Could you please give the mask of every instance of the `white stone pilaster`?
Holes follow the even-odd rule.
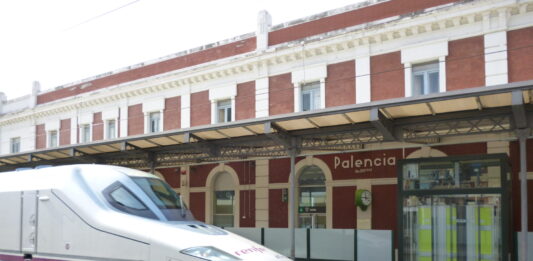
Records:
[[[356,58],[355,63],[355,78],[356,76],[355,83],[356,89],[355,93],[356,99],[356,104],[363,103],[371,101],[371,93],[370,60],[370,56],[365,56],[363,57]]]
[[[190,119],[191,115],[190,116],[191,111],[190,104],[191,95],[189,91],[188,93],[182,95],[181,98],[181,128],[189,128],[191,123]]]
[[[485,84],[488,86],[493,85],[504,84],[508,83],[508,71],[507,48],[507,38],[506,31],[501,31],[484,34],[484,38],[485,68]]]
[[[255,80],[255,116],[256,118],[265,117],[269,116],[269,81],[268,77],[264,77]]]
[[[269,183],[268,179],[269,167],[269,160],[256,160],[256,197],[255,201],[256,211],[256,227],[262,227],[267,228],[269,224],[269,202],[268,195],[269,191],[268,187]]]

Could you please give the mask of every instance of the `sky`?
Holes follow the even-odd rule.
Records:
[[[50,89],[114,70],[163,57],[175,53],[256,31],[258,11],[267,10],[272,17],[272,24],[275,25],[360,2],[361,0],[190,0],[48,0],[17,0],[15,1],[0,1],[0,91],[6,94],[9,100],[31,93],[33,81],[40,81],[42,91]]]

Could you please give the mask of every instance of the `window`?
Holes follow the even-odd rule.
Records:
[[[161,180],[153,178],[133,178],[133,180],[148,196],[153,202],[162,212],[169,221],[179,221],[184,220],[191,219],[190,214],[188,217],[186,208],[182,201],[180,196],[173,190],[171,189],[169,185]]]
[[[115,182],[103,191],[104,196],[111,206],[120,211],[125,213],[134,215],[153,219],[157,219],[154,213],[150,210],[147,207],[144,203],[120,182]]]
[[[439,62],[432,62],[413,66],[412,71],[412,80],[413,96],[420,95],[424,95],[439,92]]]
[[[114,120],[107,120],[106,123],[106,137],[107,139],[111,139],[116,138],[116,121]]]
[[[90,124],[84,124],[80,126],[80,130],[81,140],[80,138],[81,143],[91,142],[91,133]]]
[[[303,84],[302,86],[301,97],[301,103],[302,107],[301,110],[304,111],[308,111],[313,110],[320,109],[320,99],[321,101],[320,92],[320,82],[313,82],[311,83]]]
[[[225,100],[221,100],[217,102],[217,123],[229,122],[232,121],[232,114],[231,101],[232,100],[229,99]]]
[[[149,132],[153,133],[154,132],[158,132],[160,131],[161,113],[159,112],[151,112],[153,113],[149,113]]]
[[[14,137],[16,138],[11,138],[10,143],[10,152],[12,153],[16,153],[20,152],[20,137]]]
[[[49,132],[49,138],[48,147],[52,148],[53,147],[57,147],[58,145],[58,131],[56,130],[54,130]]]
[[[215,210],[214,225],[221,227],[234,227],[234,214],[233,212],[235,195],[235,191],[215,191]]]
[[[303,169],[298,181],[299,183],[299,202],[298,206],[299,218],[299,226],[303,228],[326,228],[326,196],[325,177],[321,169],[315,165],[310,165]]]
[[[221,172],[216,174],[216,177],[214,185],[213,208],[213,224],[220,227],[233,227],[235,223],[235,198],[235,187],[233,179],[231,175],[227,172]]]

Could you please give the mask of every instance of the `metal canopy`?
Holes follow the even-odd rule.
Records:
[[[296,149],[297,154],[337,152],[358,150],[370,143],[395,141],[421,143],[427,143],[443,137],[462,135],[511,132],[518,128],[530,126],[531,122],[533,80],[487,87],[481,87],[413,97],[402,98],[329,108],[317,111],[294,113],[240,121],[189,128],[60,147],[0,156],[0,171],[39,165],[55,165],[79,163],[95,163],[119,165],[146,169],[156,167],[186,165],[211,162],[288,156],[291,149]]]

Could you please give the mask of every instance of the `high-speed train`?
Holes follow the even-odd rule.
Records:
[[[144,260],[149,261],[232,260],[277,261],[290,259],[263,246],[214,226],[196,221],[175,192],[161,179],[153,175],[140,171],[116,166],[94,165],[72,165],[66,166],[0,173],[0,261],[29,260],[90,260],[109,261]]]

